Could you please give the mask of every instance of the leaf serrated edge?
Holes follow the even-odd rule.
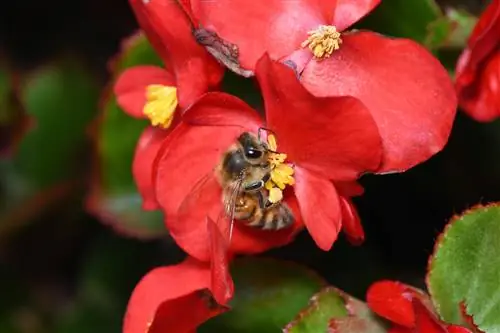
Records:
[[[440,249],[447,235],[449,230],[455,223],[460,221],[463,217],[467,215],[475,212],[481,209],[500,208],[500,202],[491,202],[493,203],[484,204],[480,203],[472,206],[464,210],[462,213],[453,215],[448,222],[441,233],[437,237],[431,254],[429,257],[427,264],[427,271],[425,279],[425,283],[433,306],[439,316],[440,310],[439,304],[435,300],[432,289],[430,280],[433,270],[433,263],[437,253]],[[463,316],[466,311],[466,304],[464,299],[458,304],[457,304]],[[473,323],[470,328],[478,330],[477,333],[482,333],[477,326]],[[470,324],[465,317],[466,322]],[[463,306],[464,311],[461,310]]]

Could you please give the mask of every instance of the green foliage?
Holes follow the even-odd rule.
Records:
[[[460,306],[464,304],[466,313],[473,316],[474,323],[484,332],[493,333],[500,332],[500,299],[499,294],[500,268],[500,248],[497,243],[500,238],[500,207],[496,205],[484,207],[478,207],[466,212],[462,215],[454,218],[447,227],[438,241],[433,255],[429,263],[428,286],[437,310],[444,320],[458,324],[464,324],[465,322]]]
[[[26,180],[36,188],[41,189],[59,182],[72,179],[81,168],[82,164],[82,152],[87,142],[86,130],[97,109],[98,93],[98,87],[95,82],[81,66],[73,62],[69,61],[55,64],[42,69],[27,78],[21,89],[21,99],[28,115],[32,117],[32,124],[31,129],[24,138],[15,157],[14,166],[17,172],[21,173]]]
[[[132,118],[124,113],[117,104],[116,97],[110,92],[105,98],[102,118],[97,136],[98,146],[100,179],[98,184],[99,192],[96,202],[98,212],[108,217],[107,222],[113,224],[116,229],[127,234],[140,237],[154,237],[163,236],[166,232],[163,223],[162,214],[158,212],[147,212],[142,209],[142,200],[138,192],[131,172],[131,168],[135,149],[139,136],[147,125],[147,121]],[[124,70],[132,66],[144,64],[161,65],[161,61],[145,37],[141,34],[131,37],[116,60],[114,72],[115,79]]]
[[[95,117],[99,92],[99,88],[94,79],[82,65],[71,59],[64,59],[45,66],[24,77],[18,89],[18,96],[22,107],[29,118],[29,127],[10,157],[0,160],[0,177],[4,198],[0,207],[0,215],[4,217],[0,228],[4,228],[7,223],[14,225],[20,220],[29,218],[35,215],[51,202],[67,195],[75,182],[83,180],[82,175],[89,166],[84,164],[88,159],[88,149],[90,145],[87,132],[90,120]]]

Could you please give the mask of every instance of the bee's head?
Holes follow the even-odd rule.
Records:
[[[247,132],[243,132],[238,138],[238,141],[241,146],[244,155],[248,162],[252,164],[259,164],[259,165],[267,163],[267,146],[263,143],[259,141],[257,137]]]

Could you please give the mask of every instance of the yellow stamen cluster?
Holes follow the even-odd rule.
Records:
[[[177,89],[174,87],[157,84],[153,84],[146,87],[146,99],[147,101],[143,109],[143,113],[150,119],[152,125],[167,129],[171,125],[178,102],[177,97]]]
[[[275,203],[281,201],[283,197],[283,191],[287,185],[295,185],[295,180],[293,176],[295,170],[288,164],[284,163],[287,157],[287,154],[270,152],[269,155],[268,160],[271,166],[270,179],[266,182],[265,187],[269,192],[269,196],[268,198],[271,203]],[[273,151],[277,150],[276,138],[272,135],[268,135],[268,148]]]
[[[317,29],[308,32],[309,37],[301,45],[302,48],[308,47],[311,51],[315,58],[319,59],[328,58],[334,51],[339,49],[341,43],[342,45],[341,33],[337,31],[336,26],[322,25]]]

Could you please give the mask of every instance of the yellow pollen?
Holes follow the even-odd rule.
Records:
[[[318,29],[314,30],[308,32],[309,37],[301,45],[302,48],[308,47],[311,51],[316,59],[321,59],[328,58],[332,53],[340,48],[340,44],[342,44],[341,33],[337,31],[336,26],[325,25],[321,25]]]
[[[265,187],[269,192],[269,196],[268,198],[271,203],[276,203],[282,200],[283,196],[283,191],[287,185],[295,185],[295,180],[293,176],[294,172],[293,167],[285,163],[287,156],[286,154],[280,153],[270,152],[268,158],[271,167],[270,178],[266,183]],[[268,135],[268,146],[271,151],[276,151],[277,147],[275,135]]]
[[[171,125],[178,102],[177,97],[177,91],[176,87],[168,86],[157,84],[153,84],[146,87],[146,104],[144,105],[143,112],[150,120],[152,125],[166,129]]]

